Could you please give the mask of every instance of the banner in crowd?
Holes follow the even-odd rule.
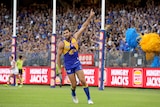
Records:
[[[87,66],[93,66],[94,64],[94,54],[79,54],[79,59],[82,65]]]
[[[105,86],[118,87],[131,87],[150,88],[160,88],[160,68],[105,68],[104,75],[104,84]],[[42,66],[44,67],[23,67],[23,80],[24,84],[50,84],[50,75],[51,69],[50,67],[46,67]],[[86,81],[87,82],[89,86],[98,86],[98,69],[97,67],[89,66],[84,66],[83,69]],[[7,82],[10,72],[10,71],[9,67],[2,67],[1,65],[0,70],[0,84],[4,84]],[[62,70],[62,84],[70,84],[70,82],[66,73],[63,67]],[[60,80],[59,77],[56,77],[56,84],[60,84]],[[81,85],[81,84],[77,77],[77,85]],[[13,79],[12,78],[11,83],[13,83]]]

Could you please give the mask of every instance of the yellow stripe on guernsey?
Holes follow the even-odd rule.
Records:
[[[65,40],[63,41],[65,46],[64,45],[63,53],[64,55],[68,53],[71,55],[76,51],[78,51],[78,44],[75,38],[72,38],[71,43]],[[77,49],[70,49],[71,47],[70,43],[71,44]]]

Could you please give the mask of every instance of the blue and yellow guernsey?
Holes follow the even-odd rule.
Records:
[[[78,56],[78,44],[75,38],[72,37],[71,42],[69,42],[65,40],[63,40],[64,44],[63,55],[64,53],[64,63],[66,70],[68,70],[77,66],[81,64],[80,63]]]

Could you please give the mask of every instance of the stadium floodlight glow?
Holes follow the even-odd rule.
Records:
[[[55,82],[56,78],[56,0],[53,0],[53,10],[52,25],[52,30],[51,45],[51,71],[50,86],[51,88],[55,88],[56,84],[56,80]]]
[[[105,62],[105,36],[106,38],[105,34],[106,35],[104,27],[105,25],[105,0],[100,1],[102,2],[101,13],[101,28],[99,36],[100,40],[99,38],[99,71],[98,84],[99,90],[104,90],[104,76]]]

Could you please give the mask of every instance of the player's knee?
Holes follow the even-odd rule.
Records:
[[[84,87],[88,87],[88,84],[85,82],[86,83],[82,84]]]
[[[84,78],[83,80],[81,80],[82,85],[85,86],[86,86],[87,83],[86,82]]]
[[[72,83],[72,88],[75,89],[76,87],[76,81],[70,83]]]
[[[72,84],[72,88],[75,89],[76,88],[76,84]]]

